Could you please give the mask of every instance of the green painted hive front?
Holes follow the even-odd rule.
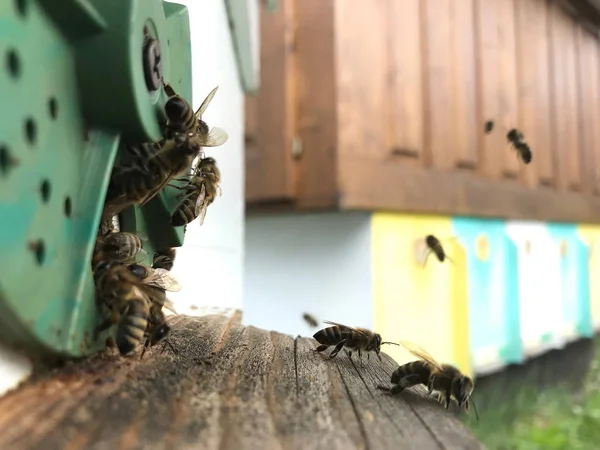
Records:
[[[160,137],[158,119],[164,116],[165,92],[155,81],[162,75],[186,100],[191,101],[191,55],[188,12],[184,6],[156,0],[6,0],[0,3],[0,107],[2,112],[0,125],[0,339],[33,355],[85,356],[105,347],[106,333],[95,339],[94,330],[101,321],[94,300],[94,285],[90,262],[111,171],[122,141],[157,141]],[[142,231],[150,238],[143,246],[150,258],[155,249],[181,246],[184,230],[171,228],[169,218],[177,200],[163,192],[144,207],[127,209],[121,216],[121,231]],[[144,56],[144,33],[149,35],[158,43]]]

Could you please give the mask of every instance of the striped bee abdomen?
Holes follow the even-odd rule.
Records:
[[[343,330],[337,326],[331,326],[323,329],[314,334],[313,337],[318,342],[323,345],[329,345],[327,346],[335,345],[341,341],[348,338],[350,333]]]
[[[122,318],[117,329],[116,342],[120,352],[123,356],[133,351],[143,338],[148,324],[148,307],[143,298],[133,298],[128,301],[128,307],[126,313]]]
[[[394,384],[402,384],[403,388],[421,384],[427,385],[432,371],[432,367],[427,361],[418,360],[403,365],[397,368],[392,374],[391,381]]]
[[[184,198],[179,204],[174,212],[171,217],[171,225],[176,226],[182,226],[187,224],[193,221],[196,217],[195,210],[197,201],[200,193],[198,189],[194,189],[194,191],[188,193]]]

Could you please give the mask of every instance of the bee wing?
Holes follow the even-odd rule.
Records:
[[[169,311],[176,315],[178,315],[173,302],[172,301],[167,299],[164,303],[163,306],[165,308]]]
[[[356,332],[362,334],[366,334],[364,329],[352,327],[335,322],[331,321],[323,321],[323,323],[324,323],[340,327],[341,328],[350,331]]]
[[[198,197],[195,204],[195,209],[194,211],[197,218],[199,214],[200,214],[203,207],[206,196],[206,188],[205,183],[202,183]]]
[[[400,341],[400,344],[404,347],[413,355],[429,363],[433,366],[440,371],[443,371],[441,364],[436,361],[434,357],[421,347],[417,345],[407,341]]]
[[[203,140],[203,147],[217,147],[225,143],[228,139],[228,135],[226,131],[218,127],[212,127],[209,132],[207,136]]]
[[[158,268],[149,270],[149,275],[143,280],[144,284],[152,286],[172,292],[177,292],[181,290],[181,287],[179,283],[176,279],[170,272],[165,269]]]
[[[200,118],[207,108],[214,97],[219,87],[220,86],[217,86],[211,91],[202,103],[198,109],[195,113],[196,117]]]

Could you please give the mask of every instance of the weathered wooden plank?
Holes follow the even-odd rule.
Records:
[[[408,392],[392,397],[376,389],[377,385],[386,384],[396,365],[386,354],[381,362],[375,357],[350,360],[343,352],[333,361],[315,352],[313,339],[291,337],[241,325],[237,319],[222,316],[190,317],[179,316],[172,320],[173,332],[170,341],[178,350],[177,354],[155,348],[142,360],[136,357],[123,358],[111,350],[85,361],[73,363],[37,376],[0,400],[0,448],[23,449],[104,449],[155,448],[186,449],[190,448],[227,449],[478,449],[483,448],[452,413],[447,412],[430,399]]]

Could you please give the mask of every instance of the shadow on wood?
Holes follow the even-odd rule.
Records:
[[[313,339],[297,338],[242,325],[237,316],[173,317],[171,343],[179,350],[176,355],[167,350],[161,354],[160,346],[146,353],[142,361],[138,356],[122,358],[112,349],[85,361],[73,363],[36,376],[0,400],[0,449],[69,449],[190,448],[243,450],[248,449],[382,449],[479,449],[483,447],[454,415],[443,410],[436,402],[411,392],[392,397],[376,389],[377,384],[388,385],[390,375],[397,365],[384,353],[382,363],[375,357],[351,360],[343,352],[331,361],[310,350],[315,347]]]

